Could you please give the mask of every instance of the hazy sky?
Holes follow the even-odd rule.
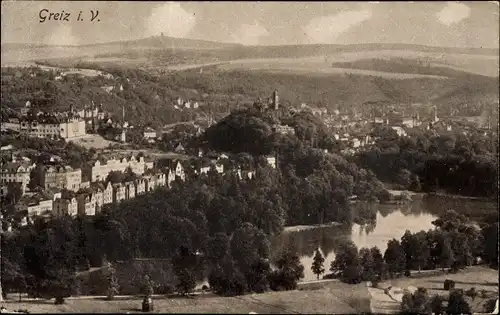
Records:
[[[248,45],[269,45],[323,43],[341,44],[364,43],[408,43],[441,46],[499,48],[499,5],[490,1],[480,2],[344,2],[290,2],[124,2],[113,1],[107,2],[49,1],[2,1],[1,24],[1,42],[22,42],[54,44],[87,44],[99,42],[136,39],[163,33],[167,36],[240,43]],[[63,11],[70,12],[69,21],[47,21],[40,23],[39,13],[43,8],[55,13]],[[90,22],[90,10],[99,10],[99,22]],[[84,21],[76,21],[81,10]]]

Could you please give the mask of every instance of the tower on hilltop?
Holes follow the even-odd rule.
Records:
[[[275,110],[278,110],[279,106],[279,99],[278,92],[275,90],[273,93],[273,100],[272,98],[273,102],[272,101],[273,105],[273,106]]]

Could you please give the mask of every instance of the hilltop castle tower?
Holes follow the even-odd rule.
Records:
[[[272,103],[275,110],[278,110],[279,106],[279,98],[278,93],[276,90],[273,92],[273,96]]]

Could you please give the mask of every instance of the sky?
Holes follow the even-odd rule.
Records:
[[[499,48],[499,7],[496,1],[472,2],[269,2],[163,2],[83,1],[1,1],[1,43],[13,42],[70,45],[77,45],[136,39],[163,34],[166,36],[214,41],[240,43],[246,45],[331,44],[380,43],[400,43],[455,47],[476,47]],[[47,12],[63,12],[70,13],[69,21],[49,20]],[[90,23],[90,10],[99,11],[97,18]],[[43,8],[42,15],[47,17],[43,23],[40,19],[40,12]],[[80,10],[83,21],[77,21]]]

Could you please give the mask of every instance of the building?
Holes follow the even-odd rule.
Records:
[[[90,187],[90,192],[91,192],[93,196],[93,200],[95,204],[95,213],[99,213],[104,205],[105,204],[104,199],[104,194],[105,188],[103,184],[101,183],[93,183]]]
[[[243,171],[241,167],[238,167],[236,171],[236,173],[239,179],[242,180],[250,180],[254,178],[256,173],[255,171],[244,170]]]
[[[271,156],[267,156],[266,158],[268,165],[272,167],[272,168],[276,168],[276,158]]]
[[[276,124],[272,126],[272,130],[277,133],[284,134],[282,135],[287,135],[289,134],[294,135],[295,133],[295,129],[292,127],[286,125],[282,125]]]
[[[123,184],[119,183],[115,184],[112,184],[113,190],[113,203],[118,203],[126,199],[126,194],[125,187]]]
[[[155,130],[149,127],[148,127],[144,129],[143,136],[146,141],[147,140],[151,139],[155,139],[157,138],[157,134]]]
[[[135,182],[130,181],[129,182],[125,182],[123,185],[125,188],[125,199],[127,200],[135,198],[136,194],[136,187],[134,183]]]
[[[20,120],[16,118],[9,119],[2,128],[17,131],[34,137],[47,138],[58,138],[69,139],[79,137],[86,135],[85,125],[85,121],[77,117],[59,117],[42,113],[34,120],[25,118]]]
[[[178,160],[175,166],[174,173],[176,178],[180,178],[180,180],[184,181],[185,179],[185,174],[184,169],[182,165]]]
[[[66,189],[72,191],[77,191],[81,188],[82,180],[82,173],[81,169],[74,169],[69,166],[49,166],[44,170],[43,181],[43,185],[46,189],[55,188],[62,189]]]
[[[168,170],[167,177],[167,184],[170,189],[172,187],[172,183],[175,181],[176,177],[175,172],[171,171],[173,170]]]
[[[396,131],[396,132],[399,137],[403,137],[407,136],[407,134],[405,130],[401,127],[397,126],[392,126],[391,128]]]
[[[157,172],[153,177],[155,178],[157,188],[158,187],[163,187],[167,184],[166,182],[167,178],[165,174],[161,172]]]
[[[44,196],[36,195],[31,196],[23,196],[16,206],[18,211],[27,211],[28,217],[40,216],[44,215],[44,216],[52,214],[53,208],[53,199]]]
[[[104,185],[103,198],[103,203],[104,205],[113,203],[113,188],[111,183],[109,182]]]
[[[153,175],[149,174],[143,177],[145,182],[145,186],[146,192],[151,192],[155,190],[156,188],[156,180]]]
[[[76,198],[74,197],[64,197],[62,198],[56,199],[53,204],[53,214],[56,216],[65,216],[67,215],[72,216],[76,216],[78,213],[78,202]]]
[[[29,184],[31,171],[35,168],[36,164],[23,161],[18,162],[14,159],[12,162],[8,162],[1,165],[0,182],[3,185],[9,183],[21,183],[21,189],[23,194],[25,193],[27,185]]]
[[[127,168],[131,168],[132,172],[138,175],[143,175],[146,169],[152,168],[152,165],[145,162],[144,157],[137,157],[132,156],[130,159],[125,158],[117,159],[113,158],[108,160],[102,159],[96,161],[91,165],[90,169],[91,175],[90,177],[92,182],[100,181],[104,181],[110,172],[115,171],[125,172]]]
[[[21,127],[20,120],[17,118],[8,118],[7,121],[2,121],[1,126],[1,130],[4,131],[10,130],[18,132],[20,132],[20,125]]]
[[[135,195],[141,195],[145,193],[146,191],[146,183],[144,179],[143,178],[139,178],[135,180]]]
[[[83,193],[83,194],[79,194],[76,198],[77,202],[77,211],[78,215],[85,215],[92,216],[96,214],[96,199],[93,193]]]
[[[179,153],[183,153],[185,152],[185,148],[183,147],[181,143],[179,143],[174,150],[175,152]]]

